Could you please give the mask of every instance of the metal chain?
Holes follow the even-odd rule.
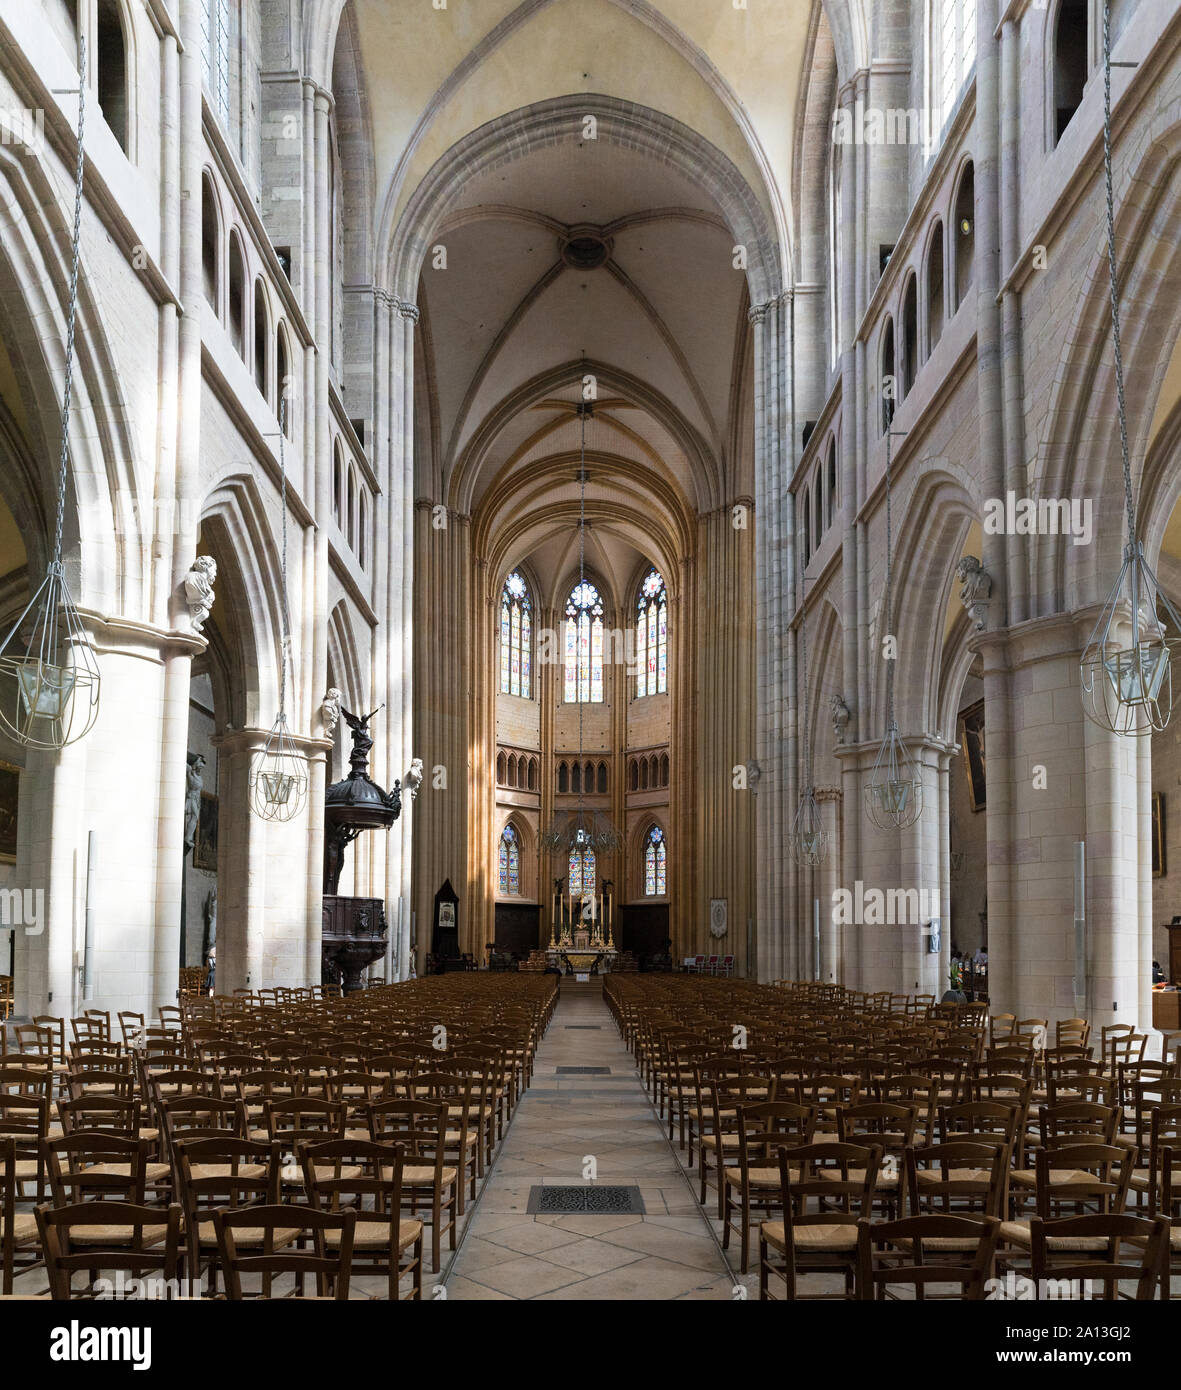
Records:
[[[1110,2],[1104,0],[1103,7],[1104,125],[1104,164],[1106,199],[1107,239],[1113,343],[1119,426],[1129,545],[1134,550],[1136,546],[1136,522],[1128,438],[1121,337],[1115,234],[1113,179],[1112,132]]]
[[[86,45],[84,36],[80,34],[78,42],[79,90],[78,95],[77,148],[75,175],[75,204],[72,236],[70,281],[67,320],[67,334],[61,419],[61,448],[59,464],[59,480],[53,562],[55,568],[61,565],[69,449],[69,423],[72,399],[72,384],[80,256],[80,231],[83,195],[85,87],[86,83]]]
[[[801,576],[800,599],[801,623],[802,681],[803,728],[805,743],[806,782],[810,789],[812,784],[812,742],[809,729],[810,712],[808,684],[807,641],[806,627],[807,619],[804,595],[804,562],[801,556]]]
[[[287,395],[285,383],[280,385],[279,436],[279,459],[281,479],[281,665],[279,719],[285,721],[285,709],[288,662],[290,658],[290,622],[288,592],[288,529],[287,484],[284,447],[287,411]]]
[[[579,601],[585,601],[585,563],[586,415],[586,400],[580,402],[579,411],[581,424],[580,453],[579,579]],[[581,621],[579,619],[576,646],[577,662],[576,671],[576,694],[579,718],[579,780],[578,825],[584,829],[584,794],[585,768],[583,764],[584,712],[581,688],[582,660],[577,645],[581,638]],[[587,695],[589,700],[593,657],[588,647],[588,680]],[[594,622],[588,618],[592,632]]]
[[[891,494],[892,433],[888,423],[886,438],[885,497],[886,521],[886,563],[885,596],[883,615],[883,632],[878,636],[890,636],[892,593],[892,517]],[[894,661],[890,659],[887,666],[887,733],[894,722]]]

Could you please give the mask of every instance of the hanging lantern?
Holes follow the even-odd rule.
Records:
[[[99,708],[100,678],[96,655],[72,600],[60,560],[49,564],[46,578],[0,648],[0,724],[16,742],[37,749],[58,750],[83,737],[94,725]]]
[[[1141,736],[1165,729],[1171,719],[1173,699],[1171,656],[1181,640],[1181,617],[1156,580],[1138,544],[1126,546],[1121,570],[1080,661],[1084,713],[1106,731],[1125,736]]]
[[[923,784],[899,735],[897,724],[891,719],[864,794],[866,812],[872,822],[881,829],[907,828],[917,821],[923,810]]]
[[[284,442],[285,437],[287,398],[285,393],[280,400],[279,458],[281,482],[281,592],[280,698],[278,714],[262,749],[252,757],[249,779],[250,800],[255,813],[265,820],[280,822],[290,821],[301,812],[306,801],[308,786],[307,763],[291,736],[286,718],[286,700],[288,669],[291,659],[291,647],[287,566],[287,491]]]
[[[1141,736],[1161,731],[1170,723],[1173,701],[1171,662],[1173,651],[1181,641],[1181,616],[1161,588],[1144,555],[1136,528],[1136,509],[1130,463],[1121,343],[1112,169],[1110,4],[1103,0],[1104,162],[1107,212],[1107,242],[1112,334],[1127,533],[1121,568],[1079,663],[1084,714],[1101,728],[1120,736]]]
[[[793,858],[801,865],[815,867],[825,860],[828,849],[828,835],[823,829],[818,806],[814,794],[814,788],[809,787],[802,797],[794,821],[789,841]]]
[[[62,559],[62,540],[69,458],[69,429],[79,268],[81,211],[83,191],[84,149],[85,40],[79,38],[79,101],[75,179],[75,200],[62,407],[56,526],[52,555],[43,583],[0,645],[0,725],[18,743],[36,749],[57,751],[85,736],[95,724],[99,708],[100,676],[96,653],[69,591]]]
[[[251,803],[256,814],[266,820],[284,822],[290,820],[301,811],[307,796],[308,781],[306,760],[296,746],[289,732],[285,714],[281,713],[272,727],[264,747],[252,757],[249,781]]]

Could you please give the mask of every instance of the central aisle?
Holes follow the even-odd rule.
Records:
[[[532,1084],[520,1104],[445,1283],[448,1299],[636,1300],[731,1299],[735,1282],[697,1205],[596,984],[582,987],[563,979],[562,999],[539,1050]],[[584,1186],[584,1161],[596,1159],[598,1185],[638,1185],[647,1215],[529,1215],[526,1210],[532,1185]],[[609,1075],[559,1075],[558,1067],[609,1067]]]

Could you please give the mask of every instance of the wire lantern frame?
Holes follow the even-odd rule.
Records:
[[[816,867],[826,860],[830,839],[824,829],[815,794],[813,775],[813,757],[808,680],[807,641],[807,616],[803,601],[805,578],[801,559],[801,625],[803,729],[805,752],[805,788],[801,796],[789,837],[789,847],[796,864],[807,867]]]
[[[96,651],[70,592],[62,556],[65,506],[70,457],[69,428],[72,400],[80,256],[80,236],[83,189],[86,70],[86,43],[80,34],[78,46],[79,82],[74,214],[72,233],[56,519],[52,556],[41,584],[0,645],[0,725],[17,743],[37,750],[58,751],[84,737],[94,726],[99,712],[101,680]]]
[[[265,743],[252,757],[248,782],[250,802],[253,810],[261,819],[274,822],[288,822],[301,813],[306,802],[309,782],[306,759],[297,746],[288,726],[286,707],[288,667],[292,660],[288,592],[287,551],[287,487],[284,446],[287,414],[287,392],[284,388],[280,403],[279,457],[281,481],[281,631],[279,711]]]
[[[874,825],[883,830],[908,828],[918,820],[923,811],[923,783],[899,733],[894,711],[894,682],[895,662],[892,656],[888,659],[886,678],[886,732],[864,792],[864,803],[867,816]],[[888,626],[892,619],[892,522],[891,499],[892,432],[887,425],[886,439],[885,497],[886,515],[886,574],[883,619]]]
[[[1137,533],[1135,500],[1131,472],[1123,366],[1115,234],[1111,116],[1111,44],[1109,0],[1103,0],[1104,127],[1103,134],[1107,245],[1113,349],[1127,534],[1120,571],[1079,661],[1084,713],[1094,724],[1118,736],[1143,736],[1164,730],[1171,720],[1173,705],[1172,659],[1181,642],[1181,616],[1162,589],[1146,559]]]

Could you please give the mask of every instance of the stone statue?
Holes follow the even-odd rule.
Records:
[[[367,768],[369,753],[373,746],[373,741],[368,728],[369,722],[382,706],[366,715],[360,716],[341,708],[341,713],[352,732],[353,745],[350,759],[354,773],[359,770],[363,772]]]
[[[217,890],[213,887],[207,896],[203,906],[203,934],[202,953],[203,959],[209,959],[215,947],[216,941],[217,913]]]
[[[747,776],[747,785],[749,789],[753,794],[757,795],[757,789],[762,773],[761,767],[756,760],[751,760],[746,763],[745,768]]]
[[[198,556],[184,581],[185,593],[190,615],[192,630],[199,633],[203,631],[203,627],[210,614],[215,600],[214,587],[217,577],[217,562],[210,556]]]
[[[955,571],[961,581],[960,600],[970,617],[976,631],[984,630],[993,584],[992,578],[984,569],[979,558],[967,554],[960,560]]]
[[[321,714],[325,735],[329,737],[334,736],[341,714],[342,691],[335,687],[330,687],[325,694],[321,707]]]
[[[830,696],[830,712],[837,743],[844,744],[846,733],[851,717],[851,712],[841,694],[835,693]]]
[[[422,758],[414,757],[409,768],[404,777],[402,786],[412,802],[416,799],[424,779],[424,767]]]
[[[186,852],[194,847],[200,814],[201,794],[203,783],[203,769],[206,761],[203,755],[196,753],[188,753],[187,758],[188,763],[184,820],[184,845]]]

